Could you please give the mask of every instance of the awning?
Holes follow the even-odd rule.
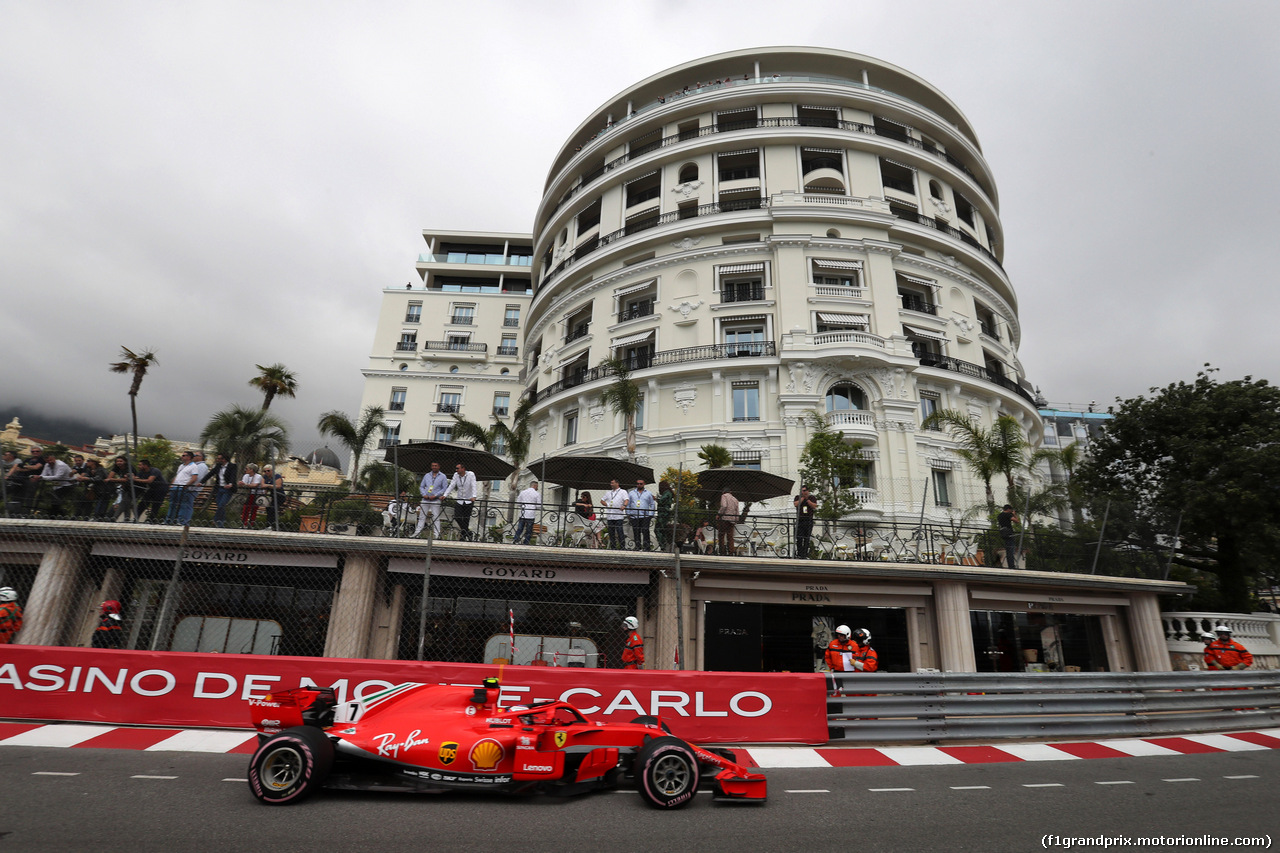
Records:
[[[898,271],[897,275],[909,282],[919,285],[936,289],[940,288],[939,284],[933,280],[912,276]]]
[[[724,274],[732,274],[756,272],[762,272],[765,264],[761,263],[749,263],[721,266],[717,268],[719,273]]]
[[[955,464],[952,460],[935,457],[931,457],[926,460],[931,469],[940,470],[954,470]]]
[[[881,157],[881,161],[887,163],[911,170],[913,172],[917,171],[915,167],[892,159]]]
[[[941,342],[948,342],[948,338],[944,335],[930,330],[904,324],[903,327],[907,332],[923,338]]]
[[[862,261],[841,261],[821,259],[813,259],[814,265],[822,269],[862,270],[863,265]]]
[[[722,323],[745,321],[751,321],[766,320],[769,315],[763,314],[750,314],[752,315],[731,316],[721,318]]]
[[[656,283],[652,280],[643,283],[621,288],[615,291],[613,295],[616,297],[623,297],[652,287]]]
[[[655,333],[654,328],[650,330],[620,338],[611,341],[611,348],[627,346],[652,338]]]
[[[801,148],[802,153],[820,153],[841,154],[845,153],[843,149],[818,148],[814,147],[805,146]]]
[[[759,152],[759,148],[748,149],[717,153],[717,157],[721,158],[738,155],[755,154]]]
[[[869,326],[869,315],[863,314],[831,313],[819,312],[817,316],[820,321],[826,324],[832,325],[851,326]]]
[[[659,170],[654,170],[650,172],[642,175],[641,175],[626,182],[628,185],[635,182],[646,179],[659,174]]]

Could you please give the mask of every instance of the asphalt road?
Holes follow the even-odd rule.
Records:
[[[1044,836],[1164,836],[1265,837],[1280,843],[1280,751],[947,766],[768,770],[770,796],[766,805],[716,804],[701,794],[691,807],[670,813],[650,809],[633,791],[596,793],[582,797],[325,793],[296,806],[267,807],[254,800],[244,780],[247,756],[3,746],[0,750],[0,853],[15,851],[260,851],[567,851],[840,851],[844,853],[931,851],[1024,851],[1041,850]],[[1241,848],[1216,843],[1127,846],[1129,850],[1217,851]]]

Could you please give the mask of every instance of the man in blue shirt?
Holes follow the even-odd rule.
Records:
[[[651,521],[656,512],[656,501],[652,493],[647,491],[645,481],[637,478],[636,487],[628,492],[627,515],[632,527],[633,535],[637,550],[651,550]]]
[[[442,507],[442,499],[450,481],[441,471],[439,462],[432,462],[429,470],[423,477],[420,484],[420,493],[422,497],[418,520],[414,534],[415,538],[421,534],[425,526],[428,516],[432,519],[434,539],[440,536],[440,527],[439,518]]]

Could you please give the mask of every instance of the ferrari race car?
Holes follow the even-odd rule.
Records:
[[[566,701],[544,701],[525,706],[499,707],[499,682],[491,677],[480,687],[404,683],[340,707],[333,688],[296,688],[274,693],[262,700],[250,700],[251,718],[261,741],[250,762],[248,778],[253,795],[266,804],[296,803],[319,788],[400,791],[472,790],[574,794],[617,785],[629,777],[645,800],[656,808],[680,808],[691,802],[701,783],[708,783],[719,800],[762,802],[766,799],[766,777],[737,764],[729,751],[701,748],[676,737],[655,717],[639,717],[628,724],[589,721]]]

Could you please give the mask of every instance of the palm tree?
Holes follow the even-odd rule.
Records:
[[[995,499],[990,480],[1001,470],[996,467],[994,442],[990,431],[984,428],[971,415],[950,409],[941,409],[933,412],[922,423],[923,428],[945,427],[950,434],[961,446],[956,452],[974,473],[981,478],[984,484],[986,500],[989,509],[995,508]]]
[[[992,459],[995,470],[1005,475],[1008,495],[1011,500],[1015,492],[1014,473],[1028,468],[1028,451],[1030,446],[1017,419],[1010,415],[1002,414],[997,417],[990,431],[992,442]]]
[[[371,438],[380,430],[386,431],[386,424],[384,420],[385,411],[383,407],[370,405],[365,408],[357,421],[353,422],[347,414],[337,410],[324,413],[318,421],[317,428],[321,435],[332,435],[352,453],[352,461],[348,468],[353,484],[358,480],[361,467],[361,458]]]
[[[129,392],[132,420],[133,449],[131,455],[136,456],[138,425],[136,409],[136,398],[142,382],[150,367],[159,363],[155,350],[148,349],[138,353],[122,346],[120,356],[124,360],[110,365],[110,371],[123,374],[131,373],[133,377]],[[132,467],[134,461],[131,457],[128,464]],[[127,443],[125,451],[129,451]]]
[[[216,413],[206,425],[200,436],[202,445],[212,446],[217,453],[221,453],[242,466],[250,462],[273,462],[287,451],[289,442],[287,426],[278,418],[267,413],[265,408],[260,409],[235,405],[230,408]]]
[[[1053,466],[1066,473],[1066,481],[1062,484],[1066,499],[1072,511],[1073,523],[1077,528],[1083,524],[1082,501],[1075,475],[1084,458],[1081,443],[1075,442],[1059,448],[1043,448],[1032,453],[1031,462],[1032,466],[1041,461],[1047,461]]]
[[[636,417],[642,401],[642,394],[639,384],[630,378],[631,362],[625,358],[615,356],[602,360],[601,366],[606,374],[614,377],[613,382],[601,391],[601,403],[611,409],[613,413],[623,415],[625,427],[625,439],[630,461],[635,462],[636,446]]]
[[[298,385],[295,374],[279,362],[269,366],[255,365],[260,374],[248,381],[249,385],[256,388],[264,393],[264,401],[262,407],[264,411],[268,410],[274,398],[278,395],[282,397],[295,398]]]
[[[702,461],[705,468],[710,469],[728,467],[732,466],[733,460],[731,451],[721,445],[713,443],[701,446],[698,456]]]

